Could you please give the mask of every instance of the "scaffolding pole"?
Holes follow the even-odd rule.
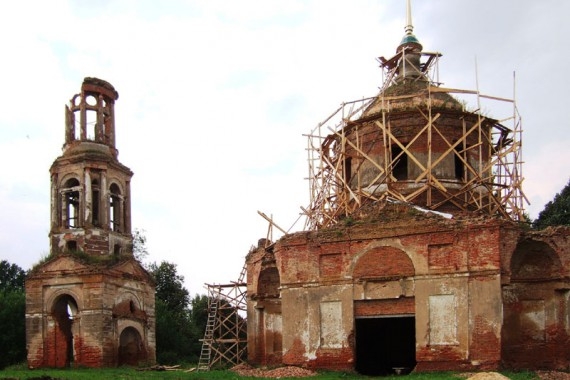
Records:
[[[390,59],[379,58],[384,80],[379,96],[344,103],[307,135],[308,173],[310,204],[302,209],[306,218],[304,230],[315,230],[335,224],[343,217],[350,214],[368,200],[377,201],[386,198],[393,198],[410,203],[419,197],[426,200],[427,207],[433,209],[449,204],[462,211],[478,211],[517,221],[524,221],[524,204],[528,202],[522,190],[522,124],[514,96],[510,99],[481,94],[479,90],[467,90],[442,87],[439,78],[438,62],[441,53],[421,52],[424,62],[419,69],[423,80],[428,80],[427,93],[411,93],[394,96],[386,96],[384,91],[396,83],[402,60],[407,60],[405,48]],[[463,135],[454,141],[449,141],[441,121],[439,108],[433,106],[436,93],[445,93],[455,96],[475,96],[478,110],[463,112],[476,120],[472,125],[463,124]],[[394,112],[394,102],[405,100],[417,102],[417,98],[423,101],[413,112],[424,117],[425,126],[413,135],[406,135],[404,139],[394,131],[389,115]],[[383,139],[385,156],[382,163],[370,155],[358,139],[362,113],[373,105],[377,110],[376,126],[378,135]],[[512,104],[512,115],[496,119],[489,118],[480,112],[482,102],[504,102]],[[463,168],[459,181],[453,182],[438,177],[437,171],[444,160],[454,160]],[[405,180],[395,178],[394,171],[404,157],[419,175]],[[427,141],[425,152],[427,159],[410,149],[420,138]],[[363,168],[372,168],[379,174],[371,181],[362,186]],[[444,143],[444,148],[435,154],[431,142],[435,137]],[[401,184],[406,182],[415,188],[413,192],[403,192]],[[471,162],[468,157],[472,154],[478,157],[478,162]],[[357,137],[352,139],[346,138],[349,133]],[[392,149],[398,149],[397,155],[392,154]],[[451,185],[455,191],[448,191]]]
[[[203,340],[201,338],[202,346],[197,371],[207,371],[214,367],[221,367],[233,366],[243,363],[247,358],[247,327],[246,312],[247,308],[246,301],[246,267],[244,263],[238,281],[227,284],[206,284],[208,299],[208,317]]]

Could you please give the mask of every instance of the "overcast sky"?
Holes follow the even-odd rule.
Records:
[[[204,293],[203,283],[227,283],[237,279],[249,248],[266,235],[268,223],[257,214],[258,210],[272,216],[281,227],[289,229],[308,200],[306,140],[304,136],[343,102],[376,95],[383,79],[376,58],[392,56],[405,31],[405,0],[287,1],[153,1],[18,1],[0,3],[1,88],[0,106],[0,258],[28,269],[49,252],[49,167],[60,153],[64,138],[64,106],[80,89],[84,76],[98,77],[111,83],[120,95],[115,107],[118,159],[134,171],[132,186],[132,227],[146,230],[150,260],[175,262],[191,294]],[[524,191],[531,203],[526,209],[533,219],[569,179],[570,111],[568,52],[570,2],[562,0],[414,0],[413,9],[414,32],[427,51],[441,51],[440,78],[446,87],[469,89],[479,88],[483,94],[513,98],[513,88],[523,123]],[[500,119],[500,111],[488,106],[486,113]],[[302,229],[299,223],[291,231]]]

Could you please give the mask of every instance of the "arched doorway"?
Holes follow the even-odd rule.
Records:
[[[77,303],[72,296],[66,294],[58,297],[53,304],[52,314],[55,324],[52,341],[54,354],[53,363],[54,367],[69,367],[74,360],[74,356],[73,321],[78,311]]]
[[[355,370],[364,375],[372,376],[408,373],[416,366],[415,300],[413,292],[407,291],[407,283],[412,280],[415,274],[415,269],[412,261],[404,251],[393,247],[385,246],[373,248],[359,257],[353,268],[353,279],[362,289],[364,293],[362,298],[354,301],[355,355]]]
[[[119,340],[119,352],[118,365],[124,365],[135,366],[139,364],[139,362],[146,360],[147,356],[145,348],[139,332],[134,327],[127,327],[121,332]]]

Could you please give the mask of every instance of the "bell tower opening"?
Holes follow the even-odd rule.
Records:
[[[69,180],[65,183],[63,192],[64,204],[63,223],[65,228],[79,228],[79,217],[80,211],[79,207],[80,203],[80,182],[74,178]]]
[[[110,219],[110,229],[113,231],[120,232],[123,224],[121,221],[122,217],[121,204],[121,196],[119,187],[114,183],[110,188],[110,213],[109,211]]]

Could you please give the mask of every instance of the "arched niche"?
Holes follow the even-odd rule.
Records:
[[[511,275],[511,281],[539,280],[543,280],[559,278],[562,273],[562,266],[559,257],[553,248],[545,242],[532,240],[529,239],[519,242],[512,256],[510,265]]]
[[[119,347],[118,364],[123,365],[136,366],[141,362],[147,360],[147,351],[140,333],[136,328],[130,326],[122,329],[119,339]]]
[[[269,267],[261,270],[259,275],[258,280],[257,294],[260,295],[272,297],[279,297],[280,277],[277,267]]]

